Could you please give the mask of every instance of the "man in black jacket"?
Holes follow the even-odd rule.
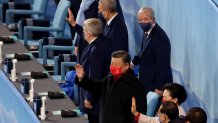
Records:
[[[83,27],[77,24],[75,20],[73,19],[73,15],[69,8],[68,10],[69,16],[69,18],[67,18],[68,21],[82,38],[88,43],[88,45],[83,51],[80,58],[79,63],[83,65],[84,67],[84,71],[87,76],[93,79],[102,79],[109,72],[110,60],[110,52],[107,47],[108,45],[107,41],[105,37],[102,33],[103,29],[103,25],[101,21],[101,20],[93,18],[88,19],[84,21]],[[89,123],[98,123],[99,107],[99,98],[94,95],[94,96],[89,92],[81,88],[79,88],[79,108],[83,113],[87,113],[88,117]]]
[[[100,97],[100,115],[99,122],[102,123],[134,123],[134,117],[131,113],[131,100],[134,96],[137,101],[137,110],[139,110],[142,112],[146,112],[147,105],[146,100],[145,88],[143,85],[137,78],[130,67],[130,61],[131,59],[129,54],[125,51],[117,51],[112,54],[112,57],[110,69],[111,73],[108,74],[104,79],[100,80],[93,80],[88,77],[84,72],[83,66],[78,64],[75,68],[77,76],[75,80],[75,83],[87,90],[91,92],[95,95]]]
[[[81,56],[80,62],[84,67],[84,71],[86,75],[93,79],[101,79],[108,74],[109,70],[110,63],[109,61],[110,57],[108,52],[107,49],[107,43],[105,37],[102,33],[102,22],[98,19],[91,18],[84,21],[83,30],[83,36],[86,41],[88,45],[84,50]],[[91,93],[81,88],[79,93],[80,95],[80,109],[84,108],[84,105],[88,116],[89,123],[99,123],[99,97],[94,95]]]
[[[83,26],[84,19],[85,20],[91,18],[97,18],[98,16],[98,0],[82,0],[82,2],[76,19],[77,24]],[[77,33],[78,34],[75,41],[74,46],[75,46],[74,53],[77,55],[78,61],[81,57],[81,55],[83,51],[88,44],[82,37],[82,35],[80,35]],[[74,29],[73,26],[72,28]],[[74,13],[73,14],[74,16]]]
[[[111,53],[118,50],[124,50],[128,52],[129,47],[128,46],[128,33],[126,25],[123,17],[121,9],[120,10],[121,12],[117,11],[120,8],[117,8],[117,3],[118,5],[119,0],[100,0],[99,2],[98,9],[99,13],[101,13],[103,17],[106,21],[104,28],[104,32],[103,33],[106,37],[107,39],[110,43],[109,48],[111,49]]]

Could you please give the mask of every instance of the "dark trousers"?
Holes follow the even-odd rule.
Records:
[[[95,115],[91,114],[88,113],[88,119],[89,123],[99,123],[99,115]]]

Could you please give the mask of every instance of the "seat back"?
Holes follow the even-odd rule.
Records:
[[[10,1],[8,0],[0,0],[0,4],[4,3],[8,3]]]
[[[53,62],[55,63],[54,66],[58,69],[54,69],[54,75],[60,75],[61,73],[61,63],[64,62],[76,62],[77,60],[75,55],[71,54],[59,54],[58,56],[59,58],[57,62]]]
[[[157,93],[150,91],[149,91],[146,97],[147,97],[147,114],[146,112],[147,116],[153,116],[154,112],[156,108],[157,102],[158,104],[159,95]]]
[[[55,13],[52,25],[52,27],[61,29],[63,31],[59,32],[53,32],[53,36],[56,37],[63,37],[64,30],[66,22],[67,10],[70,6],[72,4],[67,0],[61,0],[58,5]]]
[[[34,0],[34,2],[32,8],[34,11],[39,11],[43,13],[39,15],[40,14],[35,14],[31,16],[35,19],[43,19],[44,17],[44,16],[48,2],[48,0]]]

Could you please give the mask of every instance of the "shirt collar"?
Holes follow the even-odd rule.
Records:
[[[153,28],[156,24],[155,22],[152,26],[152,27],[147,33],[146,31],[147,34],[147,38],[149,36]]]
[[[97,39],[97,37],[93,39],[88,43],[90,44]]]
[[[107,25],[111,25],[110,24],[114,18],[119,14],[117,12],[112,18],[107,21]]]

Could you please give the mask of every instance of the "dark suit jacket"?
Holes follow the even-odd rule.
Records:
[[[106,25],[104,28],[104,34],[109,42],[110,42],[110,43],[109,47],[110,45],[111,52],[113,52],[119,50],[124,50],[128,52],[128,33],[126,25],[123,18],[119,13],[111,22],[108,28],[106,30]]]
[[[109,62],[110,57],[107,48],[107,43],[104,35],[101,35],[90,44],[86,47],[81,56],[80,62],[84,67],[86,75],[93,79],[101,79],[108,74],[109,71],[110,61]]]
[[[116,81],[115,82],[114,78],[115,77],[110,74],[103,79],[101,80],[93,80],[91,79],[86,76],[79,82],[78,78],[76,76],[75,83],[96,95],[100,96],[100,118],[99,122],[102,123],[134,123],[134,117],[131,112],[131,103],[132,97],[135,97],[136,101],[137,112],[138,111],[144,113],[146,112],[147,107],[145,89],[143,84],[136,77],[131,69],[128,69],[127,73],[121,77]]]
[[[105,36],[103,35],[101,35],[85,48],[81,56],[80,63],[81,64],[83,65],[86,76],[87,74],[90,78],[95,79],[101,79],[109,73],[110,60],[110,56],[107,50]],[[83,106],[84,105],[83,100],[86,99],[92,103],[92,105],[94,108],[90,110],[85,110],[89,113],[91,113],[97,115],[99,114],[99,97],[93,96],[92,93],[91,93],[80,88],[80,97],[81,101],[80,104],[80,108],[85,109]]]
[[[93,18],[97,18],[98,16],[98,1],[94,1],[90,6],[89,9],[88,9],[84,12],[85,18],[86,19]],[[86,41],[85,42],[81,34],[80,33],[75,43],[76,44],[74,45],[79,47],[78,52],[78,60],[79,60],[83,51],[86,47],[88,44]],[[78,33],[77,30],[76,32]]]
[[[172,82],[172,75],[170,63],[170,59],[171,47],[170,42],[167,35],[161,27],[156,23],[156,24],[153,28],[147,40],[144,37],[143,41],[147,41],[147,43],[146,47],[142,47],[140,54],[134,58],[133,62],[134,64],[138,64],[140,65],[139,70],[139,79],[146,85],[147,91],[154,91],[154,89],[162,89],[162,88],[165,83],[169,83]]]
[[[113,49],[112,50],[111,52],[115,51],[120,49],[128,51],[128,35],[126,26],[124,20],[122,11],[119,0],[117,0],[117,10],[119,14],[119,19],[115,19],[119,22],[115,22],[114,26],[110,28],[113,28],[113,30],[117,28],[117,31],[113,31],[113,33],[116,33],[115,38],[116,39],[111,38],[112,36],[111,37],[112,32],[110,33],[111,34],[105,37],[110,37],[109,40],[114,40],[115,44],[118,40],[117,46]],[[98,15],[98,4],[99,0],[97,0],[91,4],[88,10],[87,9],[84,13],[86,19],[93,18],[97,18],[101,19],[104,25],[106,24],[105,19],[104,19]],[[79,47],[78,55],[78,59],[80,59],[82,53],[86,46],[88,45],[87,42],[85,42],[82,36],[81,34],[77,39],[75,45]],[[120,37],[116,37],[118,36],[119,33],[120,35]],[[121,41],[118,41],[119,39]],[[121,26],[116,26],[119,25]],[[113,44],[115,45],[114,42]],[[123,47],[122,45],[123,42]]]
[[[97,18],[98,16],[98,2],[100,1],[95,1],[89,6],[89,10],[88,8],[84,13],[86,19],[93,18]]]

